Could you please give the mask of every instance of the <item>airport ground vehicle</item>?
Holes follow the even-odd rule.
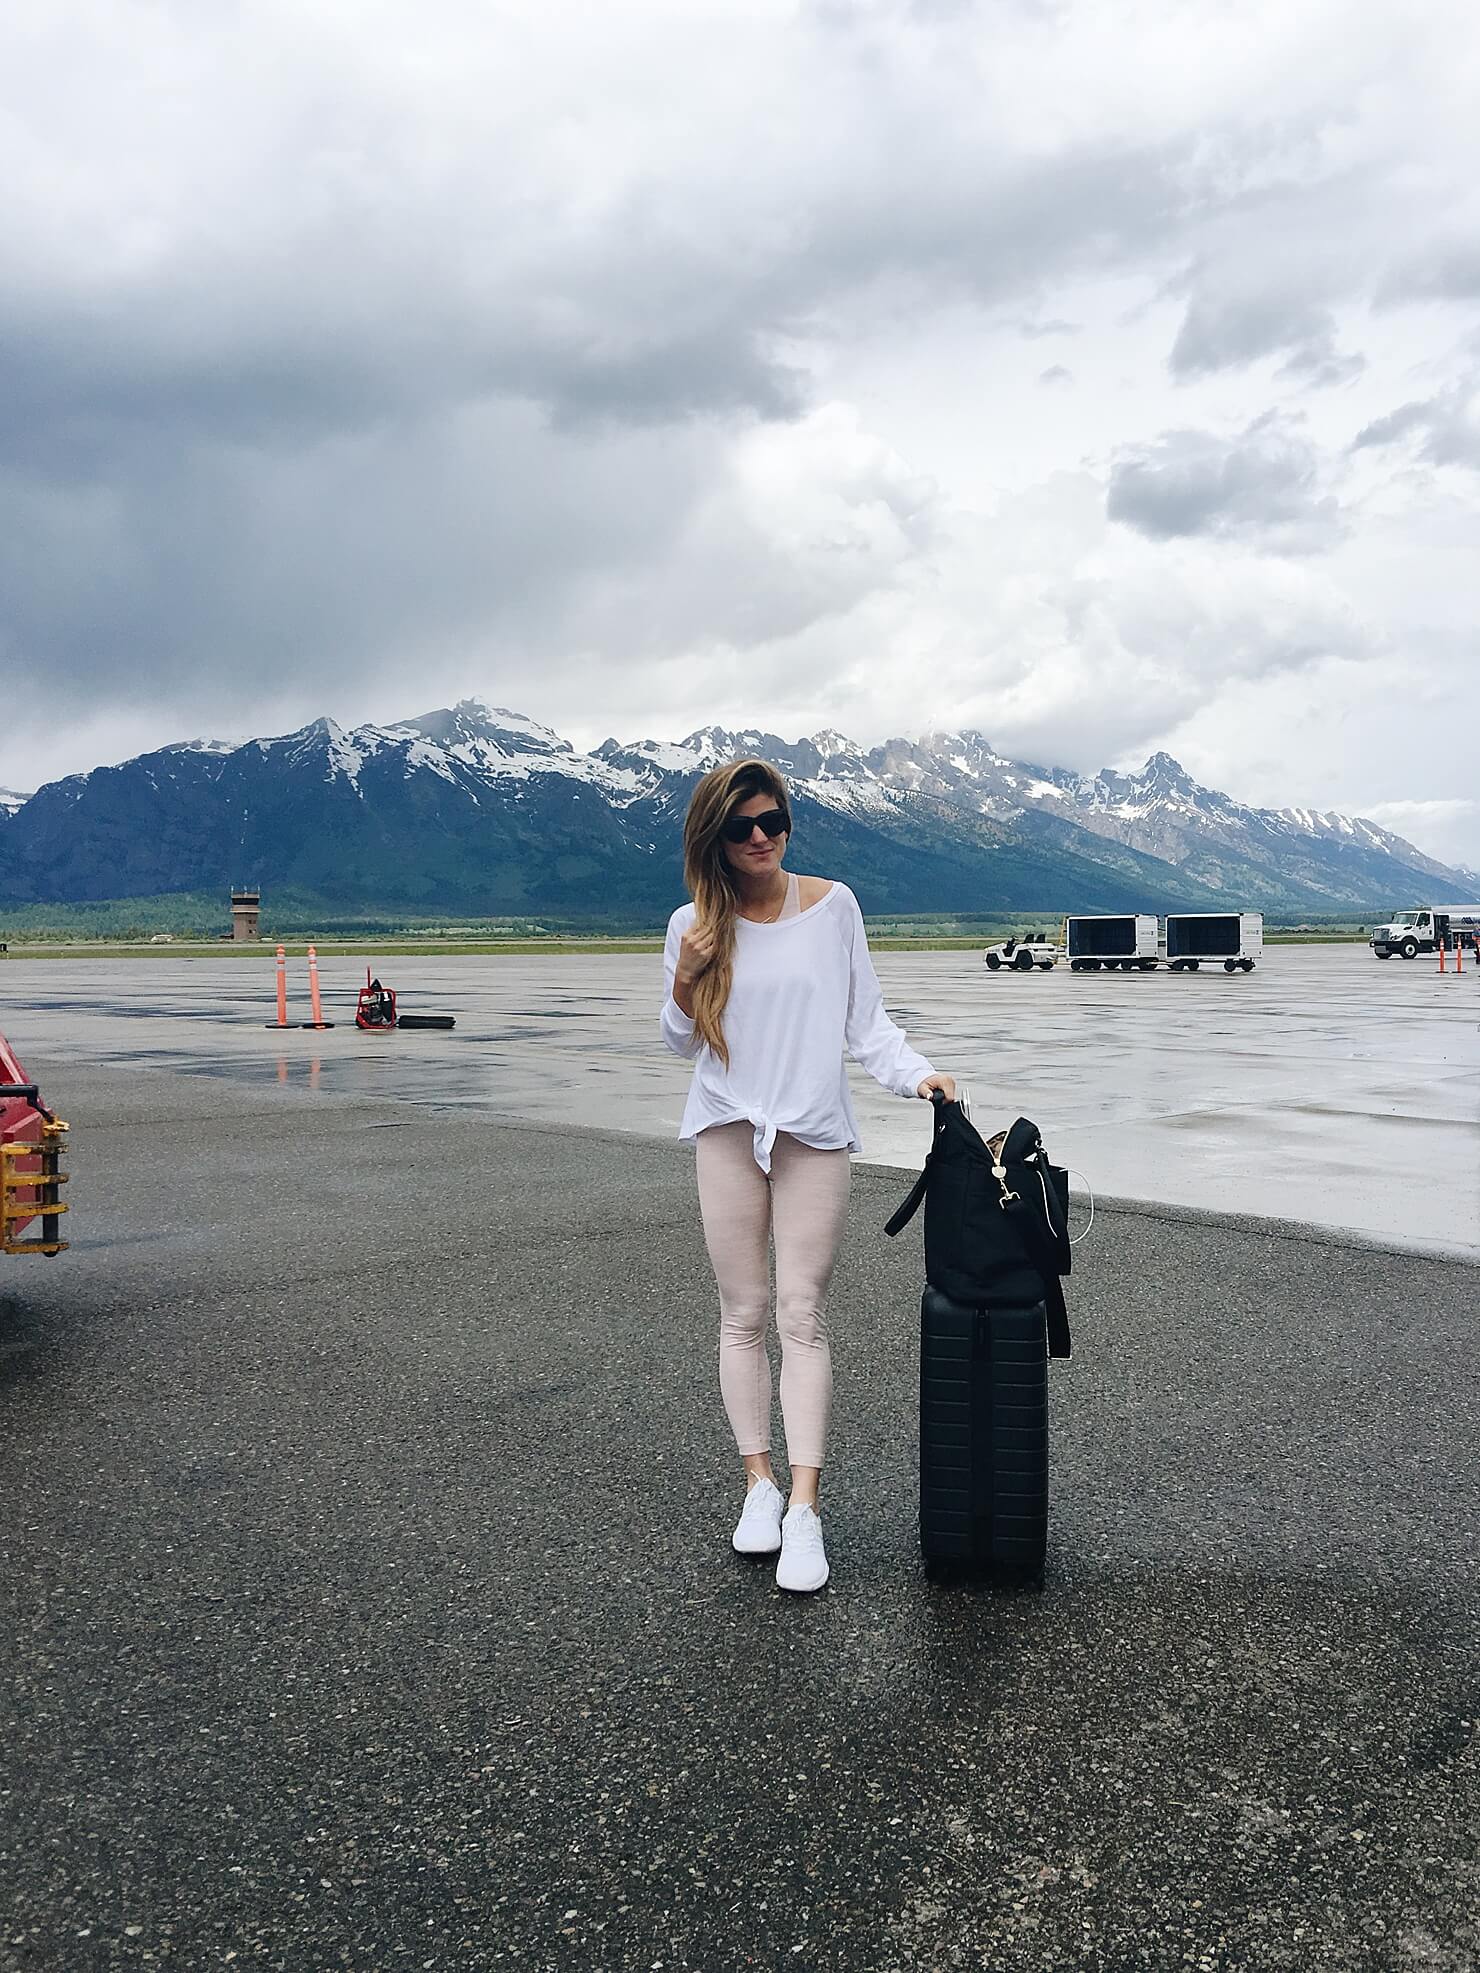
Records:
[[[1059,955],[1059,948],[1055,940],[1040,937],[1036,934],[1027,934],[1020,938],[1010,938],[986,948],[983,956],[986,967],[993,971],[1007,967],[1021,971],[1052,969]]]
[[[1065,943],[1071,971],[1126,970],[1154,971],[1159,963],[1158,923],[1154,914],[1115,916],[1072,916],[1065,919]]]
[[[59,1235],[60,1215],[67,1210],[59,1195],[68,1175],[60,1169],[68,1126],[44,1106],[37,1083],[29,1081],[4,1036],[0,1034],[0,1253],[55,1255],[68,1245]]]
[[[1407,960],[1438,949],[1455,950],[1460,942],[1480,952],[1480,904],[1461,905],[1420,906],[1393,912],[1388,922],[1374,927],[1369,942],[1375,955],[1385,960],[1396,953]]]
[[[1263,950],[1263,918],[1261,912],[1219,914],[1205,913],[1169,914],[1166,919],[1166,954],[1170,971],[1197,971],[1202,963],[1216,964],[1221,961],[1226,972],[1251,971]]]

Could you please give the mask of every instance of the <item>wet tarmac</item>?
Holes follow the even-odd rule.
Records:
[[[408,1104],[405,1055],[363,1057],[382,1094],[333,1094],[355,1055],[253,1054],[242,1007],[242,1056],[230,1078],[27,1056],[74,1110],[72,1250],[53,1261],[0,1261],[0,1882],[0,1973],[200,1973],[217,1967],[419,1973],[718,1973],[745,1967],[847,1973],[1461,1973],[1477,1963],[1480,1348],[1475,1269],[1258,1221],[1195,1220],[1162,1208],[1107,1213],[1069,1282],[1075,1355],[1052,1366],[1052,1516],[1045,1588],[1011,1595],[927,1582],[916,1538],[919,1235],[882,1236],[902,1174],[859,1168],[830,1305],[838,1392],[822,1502],[833,1578],[816,1598],[789,1598],[727,1544],[740,1489],[716,1388],[714,1292],[696,1216],[692,1157],[671,1142]],[[609,1016],[529,1011],[489,1007],[487,1022],[604,1033]]]
[[[1273,947],[1255,974],[987,974],[975,952],[876,955],[889,1008],[933,1062],[969,1082],[977,1120],[1032,1116],[1058,1159],[1072,1166],[1081,1214],[1089,1195],[1261,1214],[1354,1232],[1423,1250],[1480,1252],[1480,973],[1439,976],[1432,960],[1377,962],[1364,946]],[[657,1042],[658,960],[644,955],[394,959],[382,969],[407,1011],[453,1013],[454,1032],[360,1034],[351,1021],[364,961],[323,958],[326,1034],[265,1028],[274,1011],[271,952],[261,958],[13,961],[0,968],[0,1023],[19,1049],[97,1066],[161,1068],[451,1109],[676,1136],[690,1070]],[[918,1165],[929,1134],[925,1112],[850,1070],[868,1163]],[[308,1018],[305,962],[293,961],[290,1018]],[[64,1084],[52,1100],[75,1110]]]

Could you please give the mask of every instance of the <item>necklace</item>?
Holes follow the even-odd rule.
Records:
[[[782,896],[780,902],[774,911],[764,918],[749,920],[757,923],[768,924],[777,922],[786,904],[790,888],[790,881],[787,877],[783,884]]]

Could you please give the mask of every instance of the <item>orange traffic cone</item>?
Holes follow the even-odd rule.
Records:
[[[277,1017],[276,1021],[267,1023],[268,1027],[286,1028],[289,1024],[287,1017],[286,974],[285,948],[279,944],[276,953],[276,999]]]
[[[324,1022],[322,1012],[316,948],[310,944],[307,952],[312,1020],[305,1025],[315,1030],[330,1028],[335,1024]]]

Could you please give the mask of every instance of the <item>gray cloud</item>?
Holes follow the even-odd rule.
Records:
[[[1315,446],[1297,422],[1273,412],[1255,421],[1238,437],[1223,439],[1209,432],[1183,429],[1164,432],[1153,444],[1121,452],[1112,465],[1106,500],[1107,516],[1157,540],[1196,536],[1236,540],[1286,553],[1309,553],[1333,547],[1344,531],[1336,500],[1320,493],[1320,465]]]
[[[1354,351],[1343,354],[1337,349],[1334,335],[1328,339],[1313,340],[1298,344],[1277,373],[1281,376],[1297,379],[1312,387],[1334,387],[1351,383],[1366,371],[1368,364],[1365,355]]]
[[[1360,429],[1353,443],[1353,450],[1390,446],[1417,437],[1416,457],[1432,465],[1466,467],[1480,472],[1480,419],[1476,413],[1477,387],[1465,384],[1426,400],[1411,401]]]
[[[1381,304],[1392,305],[1414,300],[1432,299],[1466,301],[1480,297],[1480,242],[1472,235],[1459,240],[1441,239],[1424,242],[1416,252],[1405,253],[1391,269],[1378,288],[1377,299]]]
[[[455,0],[414,22],[389,0],[263,7],[246,34],[239,10],[146,0],[100,14],[84,0],[58,0],[0,35],[12,109],[0,135],[0,690],[13,736],[33,678],[48,678],[48,714],[158,706],[168,726],[271,723],[266,704],[309,704],[456,664],[542,668],[574,704],[597,667],[683,671],[698,693],[768,640],[832,630],[863,597],[895,597],[914,558],[919,599],[866,661],[907,702],[919,620],[934,609],[943,648],[980,616],[966,567],[938,576],[939,495],[918,493],[867,432],[811,422],[835,353],[873,349],[896,374],[920,326],[956,314],[981,341],[983,377],[1005,339],[1077,335],[1075,411],[1102,418],[1115,395],[1089,330],[1141,295],[1180,301],[1171,372],[1187,392],[1269,357],[1296,388],[1351,379],[1350,314],[1400,237],[1422,242],[1432,180],[1416,193],[1378,141],[1367,173],[1324,156],[1322,132],[1348,129],[1361,52],[1438,45],[1374,9],[1351,24],[1320,68],[1239,48],[1253,82],[1187,70],[1182,9],[1108,29],[1053,0],[832,0],[783,16],[747,7],[490,10]],[[1155,541],[1193,533],[1291,552],[1328,543],[1337,525],[1298,427],[1253,424],[1236,440],[1173,431],[1117,457],[1109,510]],[[1022,542],[1029,584],[1069,579],[1075,539],[1051,528]],[[1157,378],[1162,351],[1119,349],[1115,375]],[[1172,421],[1145,401],[1103,444]],[[954,372],[934,381],[946,405],[974,386]],[[1035,457],[1004,472],[1028,484],[1055,466]],[[873,422],[897,444],[882,395]]]
[[[272,449],[214,440],[180,444],[172,427],[112,435],[105,476],[60,478],[47,488],[10,470],[0,474],[0,580],[10,652],[0,663],[20,680],[46,660],[49,712],[94,704],[100,692],[127,707],[151,697],[176,704],[211,697],[246,708],[295,691],[309,678],[327,693],[384,665],[476,635],[491,648],[551,649],[570,628],[570,614],[607,570],[666,560],[715,470],[713,433],[638,431],[600,445],[551,434],[531,407],[493,403]]]
[[[1385,160],[1326,164],[1310,122],[1287,117],[1284,121],[1219,134],[1193,190],[1198,205],[1193,252],[1166,283],[1167,294],[1185,297],[1183,317],[1167,358],[1173,377],[1182,384],[1278,358],[1281,374],[1308,387],[1349,382],[1365,367],[1361,355],[1343,347],[1341,313],[1367,300],[1396,230],[1415,225],[1414,202],[1394,183]]]
[[[1312,362],[1327,360],[1335,345],[1335,324],[1329,312],[1304,299],[1254,292],[1232,296],[1199,295],[1190,303],[1168,359],[1174,376],[1191,378],[1286,351],[1299,352]]]
[[[273,92],[236,67],[227,23],[163,8],[154,40],[87,43],[67,78],[67,118],[52,114],[56,71],[32,44],[31,142],[10,189],[0,263],[0,689],[18,703],[28,675],[46,671],[56,704],[221,706],[233,721],[313,677],[324,690],[457,644],[552,655],[587,649],[620,663],[643,619],[705,644],[837,606],[841,557],[819,538],[810,572],[769,551],[723,492],[728,459],[756,420],[796,423],[810,390],[785,353],[797,335],[836,337],[957,298],[1029,309],[1066,271],[1133,263],[1175,226],[1186,139],[1087,137],[1034,157],[995,141],[986,122],[931,113],[932,79],[827,48],[830,129],[815,125],[813,92],[782,77],[770,156],[753,152],[751,128],[677,99],[678,126],[665,144],[646,117],[610,116],[595,143],[526,108],[500,72],[482,97],[476,66],[495,45],[470,9],[448,50],[418,43],[418,61],[451,56],[443,87],[344,71],[336,35],[287,33]],[[169,116],[137,121],[153,61],[196,74]],[[637,614],[601,624],[596,602],[619,567]],[[55,224],[54,187],[87,188],[71,227]],[[971,25],[944,8],[920,31],[945,43]],[[732,571],[760,584],[739,607]],[[800,43],[789,52],[804,69],[822,55]],[[116,88],[135,62],[139,92]]]
[[[1037,379],[1039,386],[1050,387],[1063,387],[1072,385],[1074,381],[1072,372],[1063,365],[1056,365],[1042,371]]]
[[[78,156],[39,106],[25,172],[8,187],[18,238],[0,245],[0,437],[23,457],[104,451],[131,425],[274,448],[498,396],[530,401],[571,427],[747,414],[792,418],[804,408],[806,389],[780,352],[787,338],[956,298],[1023,305],[1070,272],[1133,262],[1177,232],[1192,144],[1186,137],[1088,134],[1034,155],[994,138],[988,122],[934,114],[932,70],[880,68],[869,37],[885,28],[913,35],[944,66],[974,31],[971,8],[883,13],[860,41],[858,9],[844,9],[845,33],[820,13],[785,51],[796,74],[776,76],[767,152],[754,155],[749,128],[678,105],[671,134],[634,127],[622,114],[620,84],[573,167],[555,128],[535,124],[500,69],[488,105],[475,99],[479,57],[498,44],[473,11],[449,8],[468,36],[468,75],[437,91],[388,93],[372,74],[347,87],[332,36],[291,37],[279,52],[280,103],[233,70],[226,25],[141,45],[137,81],[192,55],[207,67],[194,115],[130,123],[115,67],[129,68],[132,43],[67,69],[72,115],[95,102],[97,130],[73,129]],[[54,238],[44,187],[90,172],[106,187],[110,140],[130,152],[120,191],[97,190],[69,250],[92,264],[72,265]],[[826,78],[830,94],[819,126],[807,84]]]
[[[1284,356],[1281,373],[1319,387],[1347,383],[1362,373],[1366,365],[1361,353],[1340,351],[1336,321],[1330,310],[1305,296],[1252,289],[1240,293],[1198,294],[1189,304],[1168,359],[1173,375],[1183,382],[1274,356]]]

